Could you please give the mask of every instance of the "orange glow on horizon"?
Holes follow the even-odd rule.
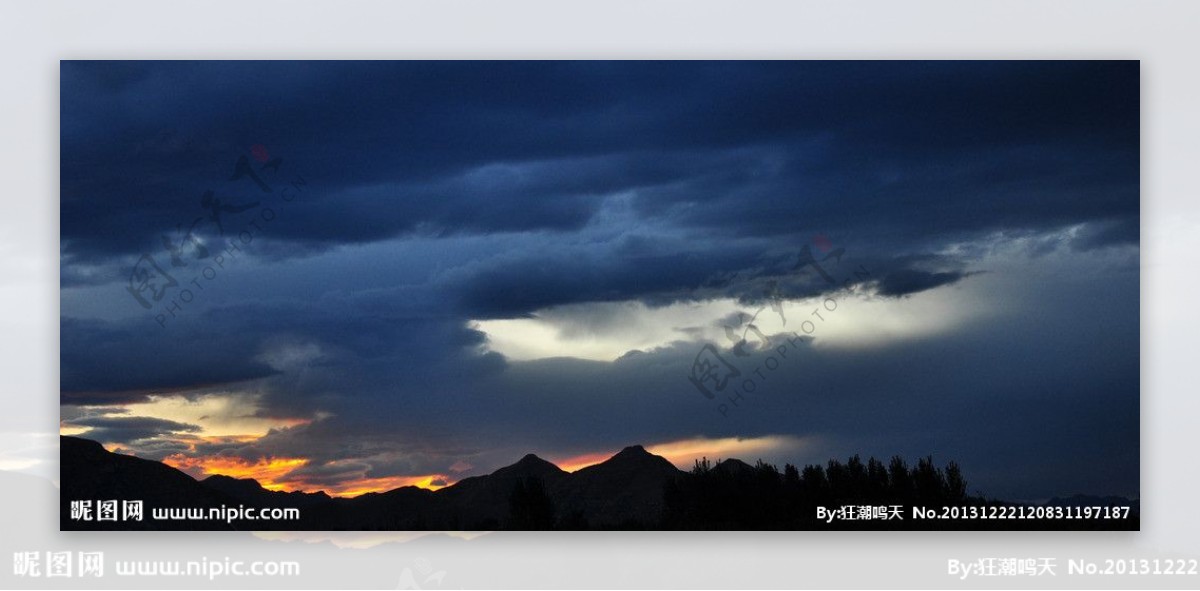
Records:
[[[750,438],[739,438],[735,437],[711,439],[700,437],[661,443],[646,446],[646,450],[652,454],[662,456],[680,469],[687,470],[691,468],[695,460],[705,457],[711,460],[737,458],[752,464],[764,453],[783,451],[794,451],[804,446],[807,440],[790,437],[772,436]],[[594,452],[570,457],[553,463],[568,472],[574,472],[580,469],[603,462],[615,455],[616,451],[610,452]]]
[[[310,459],[302,457],[273,457],[251,460],[235,455],[205,455],[206,450],[230,446],[229,451],[233,451],[242,444],[253,444],[265,436],[252,433],[215,433],[202,431],[162,434],[152,439],[156,442],[171,442],[185,445],[187,451],[171,454],[161,459],[162,463],[184,472],[198,480],[215,475],[254,480],[267,490],[287,492],[296,491],[309,493],[324,492],[330,496],[351,497],[373,492],[380,493],[403,487],[412,486],[430,490],[439,490],[454,482],[456,478],[443,474],[367,477],[349,470],[346,479],[339,482],[312,482],[310,476],[296,470],[310,465]],[[60,421],[60,435],[87,437],[93,427],[72,425],[67,421]],[[97,441],[110,452],[137,455],[136,446],[109,441]],[[271,419],[284,428],[311,423],[310,419]],[[451,466],[450,472],[465,470],[472,467],[460,461]],[[171,397],[156,401],[162,404],[188,405]]]
[[[592,453],[575,456],[559,461],[553,462],[561,469],[567,472],[574,472],[580,469],[603,462],[612,457],[614,453]]]
[[[82,436],[93,429],[90,427],[84,427],[69,425],[61,421],[60,422],[60,435],[69,436]]]
[[[237,457],[218,456],[192,457],[181,454],[173,454],[163,459],[163,463],[185,472],[198,479],[213,475],[222,475],[240,479],[252,478],[268,490],[286,490],[278,480],[292,471],[307,464],[309,460],[302,458],[277,458],[263,459],[253,462]]]
[[[331,496],[350,497],[373,492],[380,493],[407,486],[412,486],[432,490],[443,488],[451,481],[446,476],[437,474],[429,475],[350,479],[336,484],[320,484],[305,482],[303,477],[291,477],[292,470],[308,465],[309,460],[304,458],[271,458],[251,462],[243,458],[223,456],[192,457],[179,454],[174,454],[163,459],[163,463],[185,472],[198,479],[214,475],[222,475],[240,479],[251,478],[268,490],[286,492],[297,491],[312,493],[323,491]]]
[[[339,484],[334,487],[324,487],[325,492],[333,496],[350,497],[373,492],[380,493],[408,486],[413,486],[429,490],[438,490],[449,485],[450,481],[441,475],[428,475],[424,476],[403,476],[376,478],[366,478],[349,481]],[[444,481],[448,484],[433,484],[438,480]]]
[[[773,452],[794,451],[804,447],[805,441],[794,437],[764,436],[763,437],[743,438],[732,437],[715,439],[695,438],[663,443],[646,447],[649,452],[664,457],[681,469],[690,469],[696,460],[706,457],[711,460],[735,458],[753,464],[763,455]]]
[[[271,457],[253,461],[237,456],[189,455],[185,452],[170,455],[162,459],[163,463],[199,479],[214,475],[222,475],[242,479],[255,479],[264,489],[276,491],[324,492],[330,496],[351,497],[369,493],[379,493],[410,486],[435,491],[451,485],[458,479],[446,474],[437,474],[372,477],[347,469],[346,479],[339,482],[313,482],[304,472],[294,473],[299,469],[310,465],[310,459],[301,457]],[[682,470],[690,469],[694,461],[704,456],[712,460],[735,458],[751,463],[764,456],[798,452],[808,447],[815,440],[786,436],[708,438],[698,437],[646,445],[647,452],[663,457]],[[252,443],[262,438],[256,435],[210,435],[182,434],[169,439],[188,445],[193,455],[202,448],[202,444]],[[563,471],[572,472],[606,461],[616,454],[616,450],[585,453],[552,461]],[[109,451],[131,453],[116,444],[101,442]],[[454,472],[458,466],[466,470],[472,466],[459,461],[449,468]],[[62,434],[75,434],[70,426],[59,424]]]

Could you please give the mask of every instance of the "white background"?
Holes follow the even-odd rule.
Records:
[[[1195,275],[1200,257],[1200,203],[1194,199],[1200,159],[1199,2],[711,2],[498,2],[248,1],[238,2],[5,2],[0,8],[0,180],[0,466],[44,476],[5,481],[1,488],[0,585],[31,587],[395,587],[408,581],[424,587],[873,587],[927,588],[950,587],[1200,587],[1200,577],[1067,577],[1069,558],[1200,557],[1200,514],[1193,496],[1200,487],[1197,432]],[[474,59],[576,58],[857,59],[1141,59],[1142,68],[1142,533],[651,533],[493,534],[467,541],[439,536],[389,541],[365,550],[334,545],[369,543],[361,535],[314,543],[263,540],[247,534],[59,534],[54,489],[58,403],[58,61],[62,59],[153,59],[161,58]],[[184,560],[230,556],[235,560],[288,559],[301,561],[304,578],[152,579],[16,579],[7,566],[11,552],[61,549],[104,550],[110,560],[147,556]],[[973,560],[984,557],[1057,557],[1058,577],[957,580],[946,575],[947,558]]]

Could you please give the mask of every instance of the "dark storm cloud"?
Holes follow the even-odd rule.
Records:
[[[91,427],[84,437],[105,443],[128,444],[139,441],[165,435],[194,433],[200,431],[200,426],[163,419],[147,417],[119,416],[95,416],[75,419],[71,421],[72,426]]]
[[[721,295],[716,289],[703,290],[723,269],[753,269],[762,257],[752,246],[696,239],[684,250],[677,245],[645,237],[632,236],[613,244],[584,243],[539,250],[533,249],[498,259],[491,259],[461,267],[443,276],[439,287],[449,294],[457,294],[456,308],[473,317],[494,318],[521,316],[542,308],[572,303],[637,299],[666,303],[676,298],[715,297]]]
[[[593,217],[603,195],[632,190],[638,211],[721,232],[766,234],[861,229],[895,233],[908,242],[928,223],[947,231],[1051,224],[1138,212],[1125,197],[1137,184],[1137,63],[1129,63],[601,63],[328,63],[312,62],[148,63],[65,62],[62,67],[62,235],[64,255],[88,263],[157,247],[162,235],[204,213],[199,198],[209,188],[231,200],[258,198],[252,184],[228,181],[236,157],[258,143],[285,160],[286,173],[320,181],[322,192],[295,210],[273,238],[312,246],[373,241],[413,231],[441,233],[576,229]]]
[[[160,434],[168,438],[150,438],[132,441],[121,446],[122,453],[129,453],[138,457],[161,461],[165,458],[177,454],[187,454],[193,452],[193,447],[187,441],[187,437],[181,437],[179,433],[167,431]],[[93,435],[89,433],[80,436],[88,439]]]
[[[909,295],[941,286],[954,283],[970,275],[970,273],[954,272],[940,272],[934,273],[909,269],[902,269],[889,273],[877,283],[878,294],[884,296],[900,296]]]
[[[441,276],[435,289],[454,298],[446,302],[465,317],[482,318],[524,317],[537,310],[569,304],[639,300],[651,306],[725,298],[735,299],[744,304],[761,303],[771,298],[804,299],[842,286],[830,284],[820,271],[863,269],[866,274],[851,281],[876,287],[883,296],[907,295],[959,281],[977,272],[964,269],[972,261],[956,255],[899,255],[874,245],[864,245],[868,250],[847,255],[831,249],[824,253],[812,246],[811,237],[789,236],[771,241],[754,238],[740,239],[698,234],[683,242],[632,234],[611,242],[562,243],[534,241],[533,246],[508,254],[463,265]],[[1053,239],[1046,246],[1053,250],[1062,240]]]
[[[200,325],[191,331],[171,334],[154,330],[152,325],[142,322],[113,322],[77,319],[65,316],[60,319],[61,349],[60,353],[62,398],[64,403],[94,405],[139,401],[156,391],[234,383],[272,375],[275,371],[256,360],[258,337],[235,329],[225,333],[218,327]],[[202,342],[211,345],[198,348],[187,344]]]
[[[149,395],[219,387],[243,388],[266,395],[268,404],[278,399],[279,407],[302,413],[314,410],[305,395],[318,396],[324,392],[343,390],[356,381],[355,373],[402,371],[408,384],[417,385],[434,379],[449,368],[461,375],[494,372],[505,366],[502,356],[482,352],[483,334],[464,325],[465,318],[437,317],[434,309],[427,318],[381,313],[374,297],[353,300],[333,300],[318,308],[301,303],[281,301],[216,308],[181,319],[167,331],[139,317],[108,321],[62,318],[61,389],[64,404],[98,405],[142,401]],[[294,367],[286,360],[290,346],[316,346],[319,357],[299,360]],[[285,370],[319,369],[301,377]],[[306,416],[293,414],[268,415],[273,416]]]

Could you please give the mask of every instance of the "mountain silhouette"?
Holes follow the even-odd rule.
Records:
[[[667,482],[680,477],[684,474],[663,457],[652,454],[639,445],[625,448],[606,461],[580,469],[567,478],[555,483],[553,496],[565,513],[578,521],[574,525],[580,528],[587,526],[605,528],[643,525],[655,523],[663,511],[663,490]]]
[[[435,513],[443,517],[442,523],[450,528],[474,529],[500,529],[510,511],[510,498],[517,485],[529,479],[539,480],[546,486],[552,486],[571,475],[555,465],[533,454],[528,454],[516,463],[499,469],[485,476],[469,477],[438,491],[434,500]]]
[[[554,479],[568,474],[556,465],[533,454],[528,454],[513,465],[501,468],[489,475],[493,478],[533,477]]]
[[[61,435],[60,527],[64,530],[90,529],[419,530],[575,529],[1139,529],[1137,503],[1120,497],[1077,497],[1051,499],[1047,506],[1097,504],[1134,507],[1129,519],[1104,521],[1000,520],[961,522],[920,521],[826,523],[814,517],[817,506],[835,507],[848,504],[1004,505],[1008,503],[965,495],[966,481],[953,461],[943,470],[924,457],[913,468],[897,456],[887,468],[874,457],[864,464],[856,455],[846,463],[831,459],[827,466],[785,467],[784,472],[760,461],[755,466],[734,458],[712,464],[703,458],[687,473],[639,445],[627,447],[605,461],[569,473],[532,453],[487,475],[469,477],[436,491],[410,486],[346,498],[317,493],[270,491],[254,480],[215,475],[199,480],[162,463],[107,451],[98,442]],[[151,520],[153,508],[189,508],[205,511],[219,507],[297,508],[299,520]],[[96,521],[72,518],[71,501],[92,501],[94,510],[100,500],[144,500],[143,520]]]
[[[713,472],[720,474],[725,474],[732,477],[743,477],[754,473],[754,467],[743,461],[736,459],[726,459],[713,466]]]
[[[60,454],[61,477],[60,490],[60,530],[92,529],[179,529],[212,530],[233,529],[229,524],[222,522],[178,521],[155,521],[150,519],[150,507],[210,508],[237,504],[235,500],[217,490],[210,489],[183,472],[162,463],[107,451],[98,442],[62,435]],[[142,521],[96,521],[99,501],[114,500],[144,500]],[[93,520],[71,520],[71,500],[89,503]]]
[[[323,491],[308,493],[300,491],[272,491],[265,488],[256,480],[249,478],[238,478],[222,475],[213,475],[198,481],[203,485],[212,490],[219,492],[243,502],[251,502],[256,503],[260,506],[279,507],[307,507],[326,502],[333,498]]]

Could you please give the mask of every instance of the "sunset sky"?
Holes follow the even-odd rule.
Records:
[[[855,454],[959,461],[974,489],[1009,499],[1041,499],[1070,493],[1139,495],[1139,67],[1135,62],[75,62],[61,63],[61,430],[188,471],[255,478],[270,488],[351,495],[409,485],[436,488],[513,463],[529,452],[575,470],[637,443],[685,468],[699,457],[813,463]],[[696,370],[704,359],[728,381]]]

